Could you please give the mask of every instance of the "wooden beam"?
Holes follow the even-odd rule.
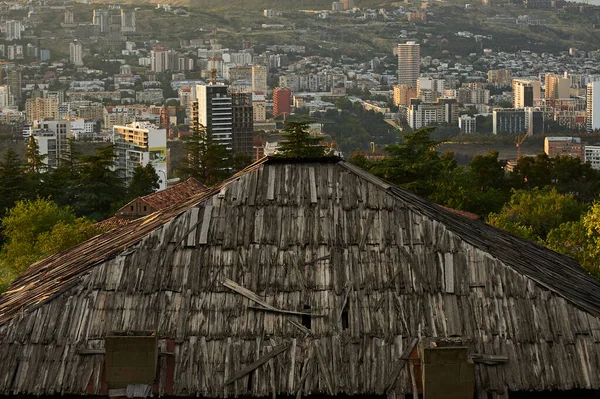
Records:
[[[224,386],[228,385],[256,369],[268,361],[272,358],[283,352],[289,348],[291,344],[290,342],[286,342],[276,347],[269,352],[265,354],[251,364],[245,367],[241,370],[225,381]]]
[[[324,315],[320,315],[302,312],[283,310],[274,307],[266,303],[262,298],[252,291],[245,288],[236,283],[228,278],[224,278],[221,283],[226,287],[236,292],[258,304],[263,307],[254,307],[250,306],[250,308],[258,310],[275,312],[279,313],[288,314],[298,315],[300,316],[304,315],[314,317],[324,317]]]

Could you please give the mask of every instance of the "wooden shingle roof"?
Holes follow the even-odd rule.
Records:
[[[414,209],[441,223],[462,239],[476,246],[547,288],[557,293],[577,306],[595,316],[600,317],[600,283],[586,272],[574,259],[550,250],[536,243],[522,239],[472,218],[465,217],[405,190],[388,183],[349,163],[340,160],[339,165],[386,190],[390,195],[406,201]],[[96,265],[115,256],[124,250],[140,241],[146,235],[192,207],[218,193],[221,189],[245,174],[252,173],[263,164],[288,162],[280,159],[270,159],[265,157],[217,186],[192,196],[176,205],[142,218],[137,219],[128,224],[92,238],[71,248],[35,263],[13,283],[5,293],[0,296],[0,325],[17,314],[33,309],[77,283],[78,277]],[[166,204],[172,196],[159,196],[155,193],[148,196],[156,204]],[[188,184],[197,190],[197,180]],[[176,198],[183,198],[178,193]]]

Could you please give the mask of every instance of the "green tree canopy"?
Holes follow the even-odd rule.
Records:
[[[371,172],[378,176],[404,187],[420,195],[429,196],[435,188],[435,183],[442,170],[451,169],[455,166],[450,156],[444,158],[435,150],[440,143],[429,138],[433,128],[424,128],[409,134],[404,134],[402,143],[389,145],[385,148],[390,157],[372,165]]]
[[[155,169],[151,163],[148,163],[145,167],[140,164],[136,166],[133,172],[133,175],[128,187],[128,199],[131,200],[135,198],[150,194],[159,188],[159,177]]]
[[[0,162],[0,216],[3,215],[7,208],[11,207],[19,200],[25,196],[26,182],[23,172],[24,167],[17,153],[13,149],[8,149],[4,154]]]
[[[586,209],[586,205],[579,202],[570,194],[561,194],[554,188],[543,189],[535,188],[530,191],[520,190],[514,191],[510,200],[499,213],[489,214],[488,223],[521,237],[540,242],[546,239],[549,232],[564,223],[579,220],[582,214]]]
[[[311,137],[309,129],[310,122],[306,121],[301,122],[285,122],[285,126],[283,134],[283,141],[279,144],[278,157],[289,158],[320,158],[325,156],[325,147],[320,144],[321,140],[319,137]]]
[[[213,139],[212,134],[204,128],[200,130],[195,130],[190,136],[186,137],[184,144],[185,157],[180,160],[178,167],[178,174],[183,178],[193,177],[207,186],[211,186],[218,183],[231,175],[233,163],[232,154],[230,150],[224,145]]]
[[[8,284],[17,276],[28,268],[31,264],[52,254],[72,246],[100,232],[90,221],[84,218],[78,218],[70,207],[62,208],[50,200],[37,198],[37,200],[18,201],[8,212],[1,222],[6,241],[0,252],[0,290]]]
[[[77,215],[85,216],[94,220],[103,220],[110,215],[112,204],[120,202],[124,200],[126,193],[126,189],[121,178],[113,168],[115,155],[114,152],[114,147],[112,145],[98,149],[94,155],[84,156],[80,157],[81,165],[81,170],[78,177],[73,195],[73,206]]]

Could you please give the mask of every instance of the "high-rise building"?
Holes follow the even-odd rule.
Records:
[[[0,109],[9,106],[13,104],[13,100],[12,96],[10,92],[10,87],[6,85],[0,85]]]
[[[69,10],[66,10],[64,16],[64,23],[69,25],[74,23],[74,16],[73,11]]]
[[[395,85],[394,88],[394,105],[398,106],[405,105],[405,106],[410,104],[410,100],[417,97],[416,89],[414,87],[407,85]]]
[[[117,125],[113,126],[113,141],[116,156],[115,167],[122,177],[128,181],[133,177],[133,173],[137,165],[145,166],[151,163],[159,177],[159,190],[164,190],[167,186],[167,136],[166,129],[160,129],[155,125],[149,122],[135,122],[125,125]]]
[[[421,99],[426,102],[435,102],[440,97],[442,97],[445,85],[444,79],[436,79],[429,77],[419,77],[417,80],[417,97]]]
[[[9,20],[5,22],[5,40],[10,41],[17,40],[21,40],[21,22],[17,20]]]
[[[126,32],[135,32],[136,30],[136,23],[135,12],[136,11],[132,10],[121,9],[121,15],[120,13],[121,21],[121,31],[125,33]]]
[[[499,87],[507,87],[511,86],[511,74],[510,70],[504,69],[500,69],[496,70],[488,70],[488,83],[494,86]]]
[[[552,158],[560,156],[568,156],[574,158],[584,159],[584,144],[581,143],[581,137],[545,137],[544,146],[544,151],[548,156]]]
[[[17,70],[12,70],[7,73],[7,84],[10,88],[10,91],[15,101],[17,102],[21,101],[22,97],[22,76],[21,71]]]
[[[53,120],[58,118],[58,103],[59,103],[57,98],[32,98],[26,100],[25,108],[26,114],[26,118],[27,122],[32,123],[35,121],[49,120]]]
[[[545,74],[545,98],[558,99],[570,98],[570,79],[559,75],[551,74]]]
[[[419,78],[421,60],[420,55],[420,45],[413,41],[402,44],[398,44],[398,84],[400,85],[404,84],[409,86],[416,87],[418,76]]]
[[[35,127],[44,131],[54,133],[56,139],[55,148],[56,159],[57,164],[60,163],[60,160],[65,157],[68,151],[68,139],[72,137],[70,120],[40,120],[42,119],[36,121]],[[49,100],[39,98],[35,100]],[[48,99],[51,100],[56,101],[56,99]]]
[[[252,92],[267,94],[268,89],[267,82],[267,75],[268,71],[266,66],[260,65],[252,65]]]
[[[504,134],[522,134],[527,131],[526,124],[526,115],[524,109],[504,108],[497,108],[493,110],[493,135]]]
[[[455,117],[456,99],[439,99],[434,103],[426,103],[419,99],[411,99],[408,109],[407,117],[408,123],[411,128],[416,130],[434,123],[451,123],[456,121]]]
[[[525,110],[525,129],[530,132],[530,135],[540,134],[544,133],[544,112],[536,108],[531,107],[527,107]]]
[[[474,116],[466,115],[462,115],[458,118],[458,122],[461,133],[468,134],[475,133],[476,131],[476,117]]]
[[[159,46],[155,46],[151,51],[150,55],[151,61],[151,70],[154,72],[161,73],[167,71],[169,68],[169,53],[167,49],[163,47]]]
[[[51,131],[40,129],[36,129],[30,134],[29,140],[35,140],[38,146],[39,155],[44,156],[42,161],[46,168],[57,168],[59,159],[57,154],[58,148],[58,143],[57,134]]]
[[[252,98],[253,112],[253,116],[254,122],[262,122],[266,121],[266,100],[264,94],[259,94],[253,93]]]
[[[586,112],[587,130],[592,131],[600,129],[600,81],[595,82],[587,84],[586,101]]]
[[[291,114],[291,90],[288,88],[283,88],[279,87],[274,89],[273,94],[273,116],[276,117],[282,114],[287,115]]]
[[[513,108],[517,109],[522,108],[534,106],[535,101],[540,100],[541,96],[541,85],[538,80],[524,79],[513,79],[512,83],[513,97]]]
[[[355,4],[354,0],[341,0],[341,3],[343,3],[343,9],[346,10],[351,10],[354,8]]]
[[[220,84],[209,84],[205,85],[196,85],[196,101],[192,102],[191,123],[192,127],[201,131],[205,128],[214,140],[232,149],[233,145],[232,108],[232,99],[228,92],[228,86]]]
[[[76,66],[82,66],[83,64],[83,48],[81,43],[76,40],[74,42],[70,43],[70,62]]]
[[[253,107],[252,94],[247,92],[231,92],[232,120],[233,152],[237,153],[240,152],[252,156],[253,154],[253,133],[254,129],[253,116]]]
[[[109,33],[110,18],[110,14],[109,10],[103,9],[98,9],[93,11],[93,25],[98,25],[100,33]]]

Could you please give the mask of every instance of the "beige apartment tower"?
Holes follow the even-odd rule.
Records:
[[[420,65],[421,61],[420,52],[420,45],[413,41],[410,41],[403,44],[398,44],[398,85],[408,85],[416,88],[417,81],[420,73]]]
[[[59,103],[58,98],[54,97],[52,98],[41,98],[27,99],[26,102],[25,107],[27,122],[32,123],[35,121],[52,120],[58,119],[59,116],[58,111],[58,105]]]
[[[559,75],[551,74],[545,74],[545,98],[555,99],[559,99],[570,98],[570,79],[563,77]]]

